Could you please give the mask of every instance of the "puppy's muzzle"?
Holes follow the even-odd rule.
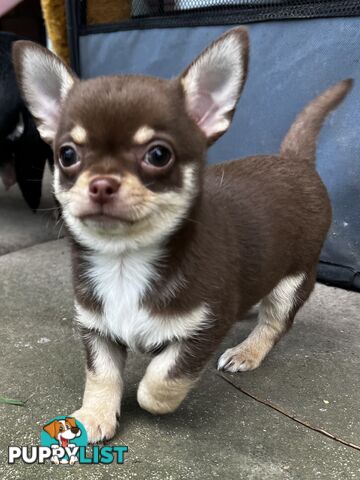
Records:
[[[115,197],[120,187],[120,181],[114,178],[108,177],[97,177],[90,182],[89,187],[89,195],[92,201],[98,204],[103,205],[108,203],[112,201]]]

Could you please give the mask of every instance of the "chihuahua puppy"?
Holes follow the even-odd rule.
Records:
[[[244,28],[235,28],[223,35],[202,53],[179,77],[169,80],[140,76],[112,76],[81,81],[53,54],[33,43],[19,41],[14,48],[14,62],[20,86],[43,139],[52,144],[55,155],[54,189],[72,240],[73,266],[77,318],[87,355],[86,382],[82,407],[72,415],[84,424],[91,442],[109,439],[115,434],[123,389],[123,373],[127,349],[155,353],[139,386],[137,398],[141,407],[154,414],[171,413],[180,405],[229,330],[253,305],[261,302],[257,326],[244,342],[226,351],[219,359],[218,368],[231,372],[255,369],[287,329],[314,287],[319,254],[331,221],[331,208],[326,190],[315,169],[316,138],[325,117],[345,96],[352,81],[343,81],[322,94],[300,114],[284,140],[279,155],[251,157],[205,168],[207,148],[228,129],[246,77],[248,60],[248,36]]]

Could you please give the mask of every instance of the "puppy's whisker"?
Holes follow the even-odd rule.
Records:
[[[222,173],[220,181],[220,189],[222,186],[223,182],[225,173],[225,169],[222,169]]]
[[[61,235],[62,230],[64,226],[64,222],[65,223],[63,220],[61,226],[59,230],[57,239],[59,240],[59,239]]]
[[[195,220],[191,218],[187,217],[185,220],[199,225],[203,225],[203,222],[201,222],[197,220]]]
[[[60,211],[61,209],[61,207],[52,207],[50,208],[38,208],[37,211],[40,212],[52,211],[56,210]]]

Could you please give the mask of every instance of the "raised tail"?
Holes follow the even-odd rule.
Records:
[[[308,104],[303,111],[299,114],[290,128],[281,145],[280,154],[284,156],[300,157],[303,159],[307,159],[315,163],[316,153],[316,140],[325,119],[330,112],[337,107],[351,89],[353,83],[353,79],[346,79],[331,87]]]

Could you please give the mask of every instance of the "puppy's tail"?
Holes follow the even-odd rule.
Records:
[[[308,104],[302,112],[298,115],[284,139],[281,145],[280,154],[287,157],[295,157],[308,160],[315,164],[316,152],[316,140],[325,119],[330,112],[337,107],[351,89],[353,83],[353,79],[346,79],[331,87]]]

